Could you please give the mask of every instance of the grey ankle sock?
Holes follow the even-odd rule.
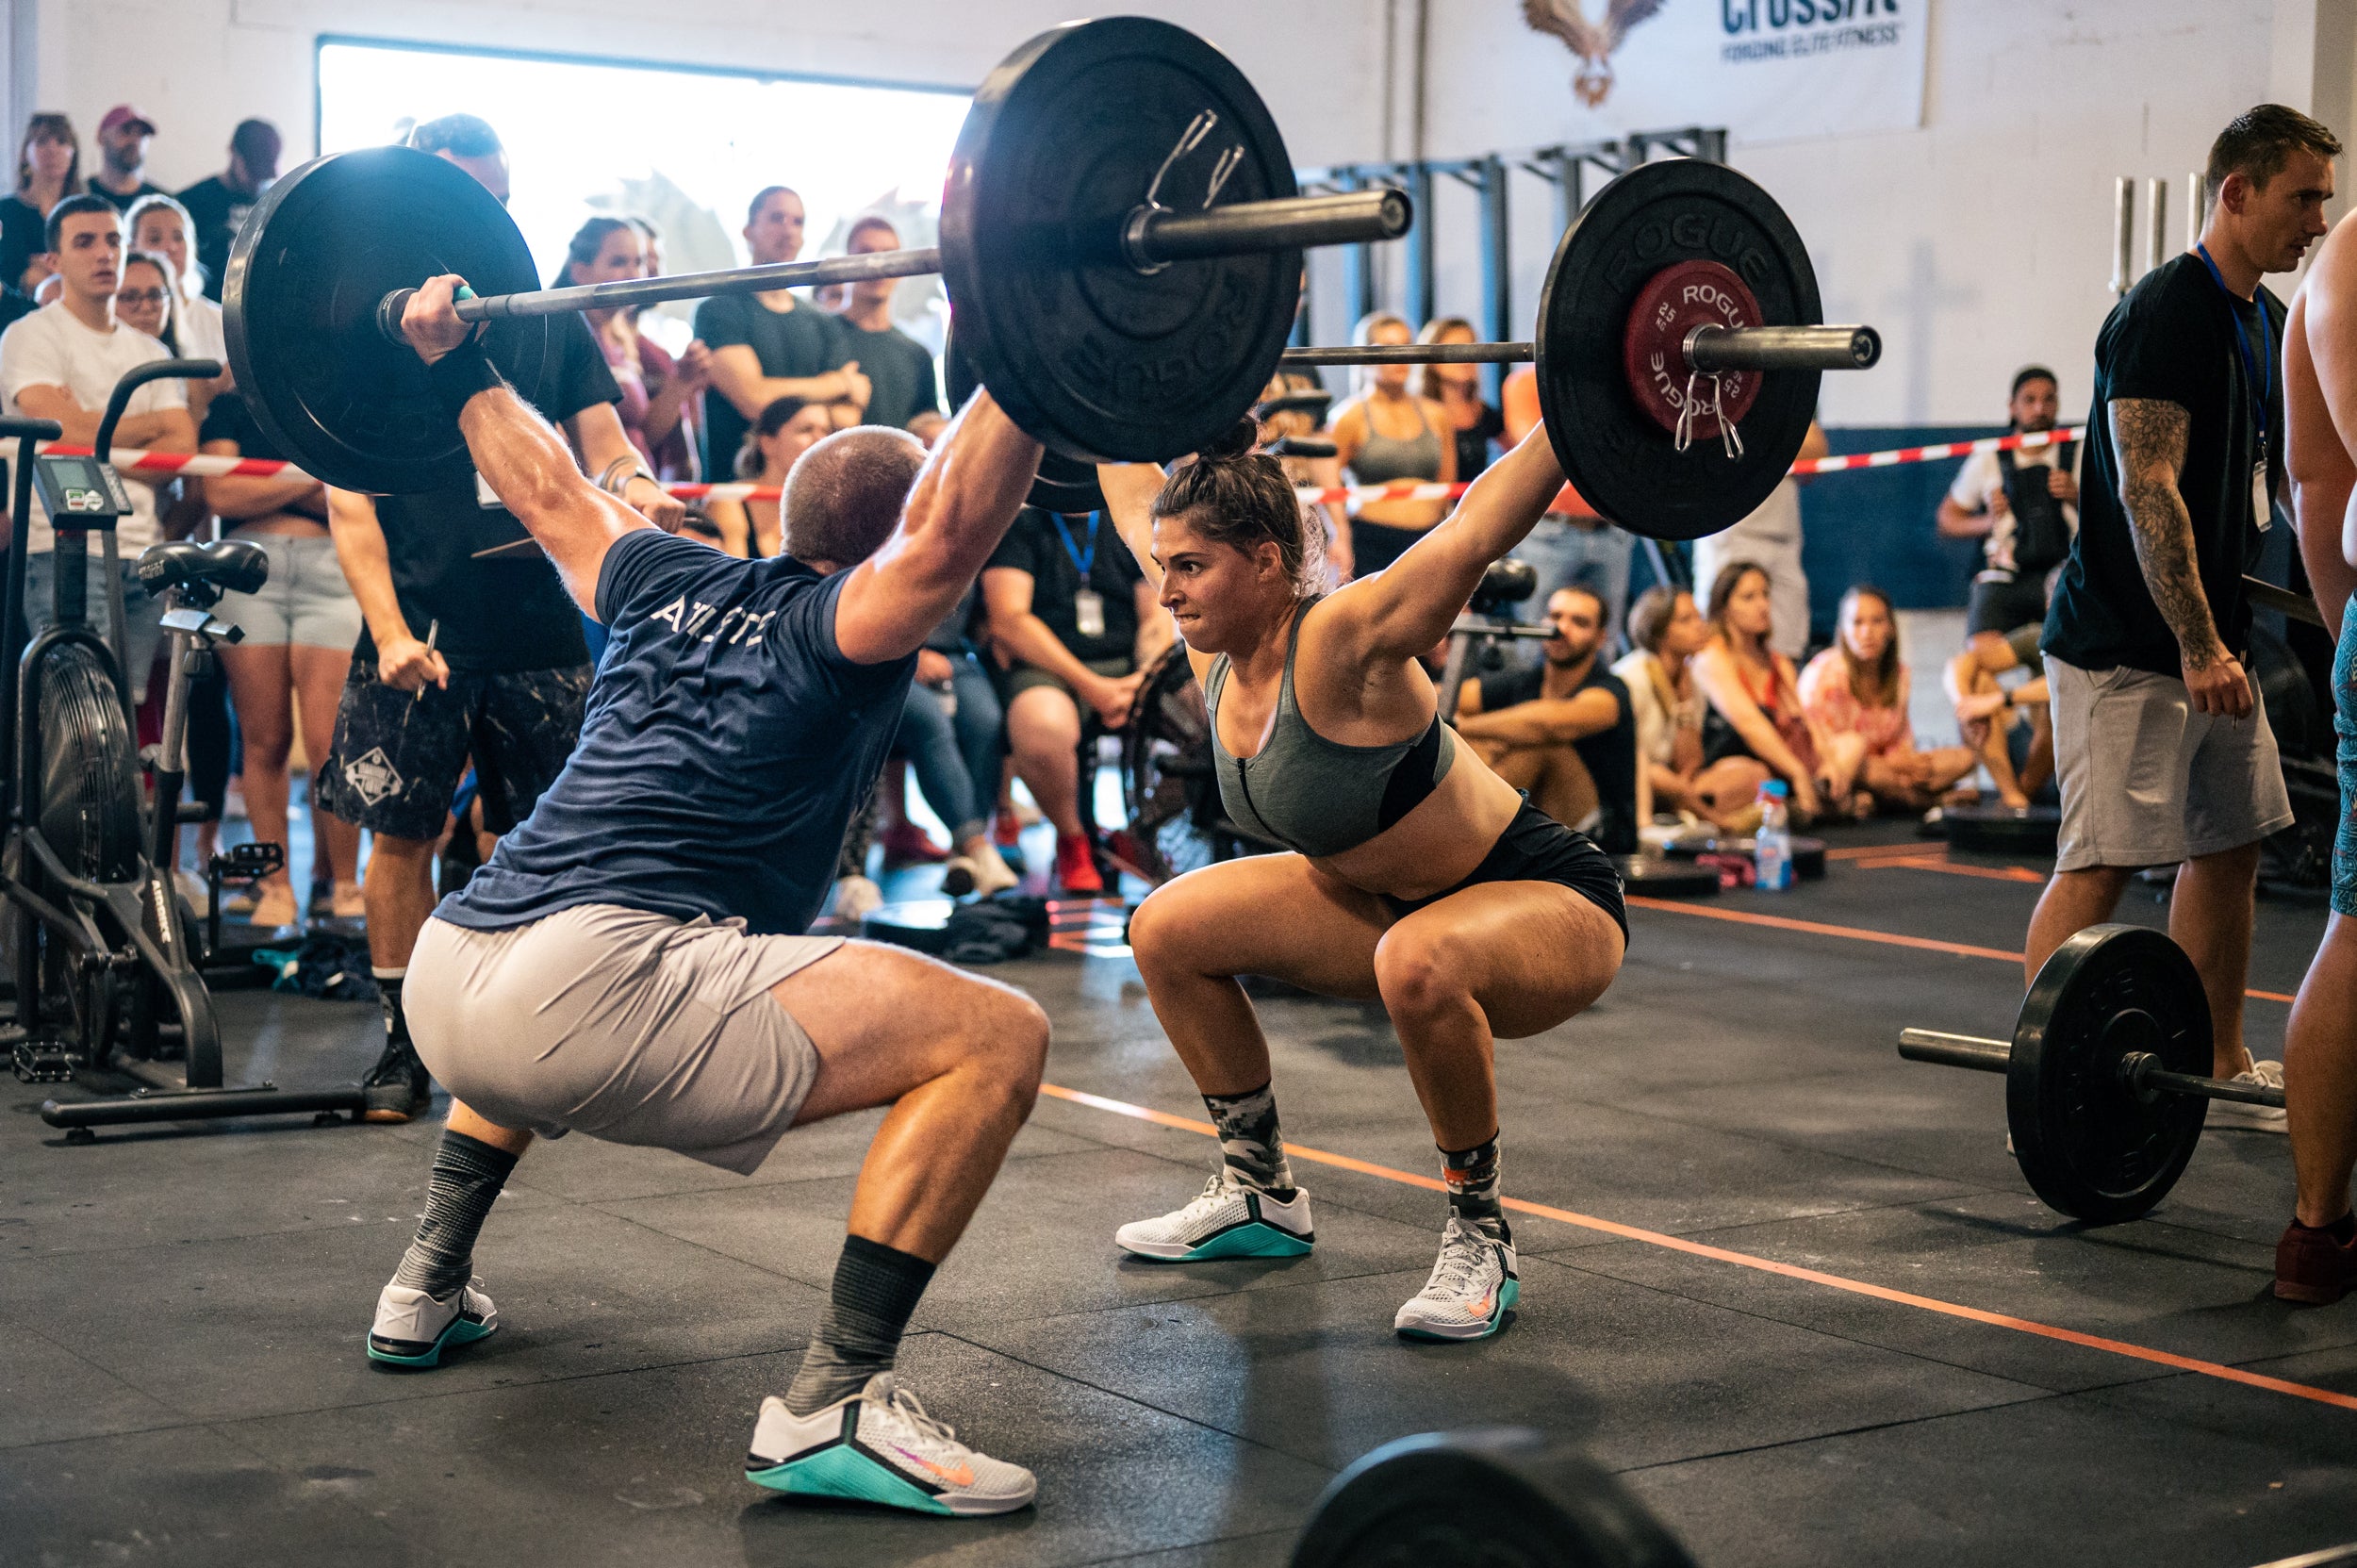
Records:
[[[792,1413],[805,1416],[861,1391],[871,1378],[893,1367],[906,1325],[934,1272],[934,1263],[854,1234],[847,1238],[833,1277],[831,1296],[784,1400]]]
[[[1296,1190],[1285,1152],[1270,1083],[1236,1096],[1202,1096],[1218,1131],[1224,1163],[1244,1184],[1264,1192],[1281,1201],[1290,1201]]]
[[[1499,1136],[1494,1133],[1481,1144],[1461,1151],[1442,1150],[1450,1210],[1457,1217],[1476,1225],[1503,1240],[1510,1241],[1510,1233],[1501,1203]]]
[[[471,1279],[471,1252],[484,1222],[519,1156],[459,1132],[445,1130],[434,1161],[425,1215],[392,1281],[443,1299]]]

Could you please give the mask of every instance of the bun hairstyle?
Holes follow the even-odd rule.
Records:
[[[1322,562],[1323,528],[1313,529],[1294,489],[1277,459],[1261,452],[1259,424],[1247,416],[1170,473],[1150,509],[1154,520],[1183,516],[1191,527],[1210,539],[1250,554],[1261,542],[1275,543],[1286,579],[1296,594],[1307,594]]]

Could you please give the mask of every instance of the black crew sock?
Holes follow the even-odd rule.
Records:
[[[1478,1226],[1500,1240],[1510,1242],[1510,1231],[1503,1210],[1500,1194],[1500,1138],[1496,1132],[1480,1144],[1462,1151],[1441,1150],[1450,1210],[1458,1218]]]
[[[2346,1246],[2357,1242],[2357,1210],[2345,1213],[2339,1219],[2325,1226],[2314,1227],[2302,1225],[2295,1219],[2294,1224],[2297,1229],[2323,1233],[2336,1245]]]
[[[935,1270],[933,1263],[854,1234],[847,1238],[832,1279],[832,1295],[784,1400],[791,1412],[803,1417],[863,1390],[872,1376],[892,1369],[905,1327]]]
[[[393,1282],[442,1299],[470,1280],[473,1245],[519,1155],[446,1128],[434,1161],[425,1213],[413,1242],[402,1259]]]
[[[1202,1096],[1217,1130],[1225,1165],[1245,1185],[1259,1190],[1282,1202],[1290,1202],[1297,1193],[1286,1156],[1270,1082],[1258,1089],[1235,1096]]]

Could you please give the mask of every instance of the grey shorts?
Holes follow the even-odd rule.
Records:
[[[430,918],[418,939],[404,986],[404,1010],[420,1059],[453,1097],[496,1124],[554,1137],[575,1130],[606,1141],[670,1149],[741,1174],[751,1174],[793,1123],[818,1070],[817,1052],[803,1027],[768,995],[769,987],[841,947],[842,938],[748,934],[742,921],[686,920],[608,905],[585,905],[505,930],[486,933]]]
[[[2294,820],[2275,742],[2255,681],[2252,712],[2241,720],[2196,713],[2182,680],[2123,666],[2098,671],[2082,670],[2049,654],[2045,658],[2053,718],[2055,763],[2063,809],[2056,869],[2161,866],[2217,853],[2257,842]]]
[[[239,533],[233,536],[263,549],[270,561],[269,579],[256,594],[224,593],[216,615],[243,630],[242,647],[297,644],[343,652],[355,645],[363,626],[363,615],[347,583],[331,537]]]

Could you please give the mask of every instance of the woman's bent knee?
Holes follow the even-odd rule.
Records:
[[[1373,958],[1377,988],[1387,1010],[1394,1015],[1426,1016],[1464,1005],[1471,999],[1462,965],[1457,961],[1454,939],[1444,935],[1394,930],[1379,940]]]

